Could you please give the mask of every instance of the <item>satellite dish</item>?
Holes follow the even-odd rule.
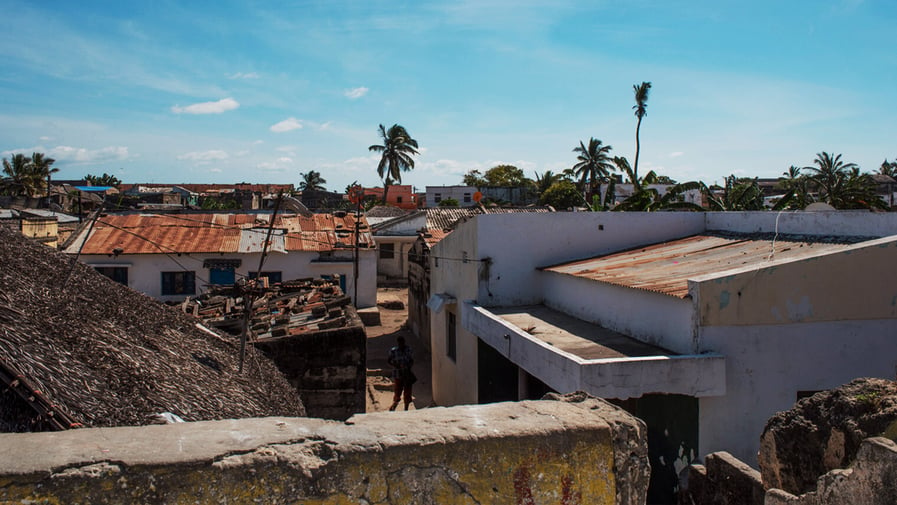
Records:
[[[474,202],[479,203],[481,200],[483,196],[481,192],[480,191],[476,191],[472,196]]]
[[[835,211],[836,209],[832,206],[826,203],[822,202],[814,202],[806,207],[804,211]]]

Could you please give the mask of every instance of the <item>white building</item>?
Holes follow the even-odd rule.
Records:
[[[93,226],[85,226],[64,252],[78,254],[81,261],[119,282],[160,300],[177,301],[193,295],[212,285],[233,285],[239,278],[256,277],[272,214],[268,211],[234,212],[127,213],[101,215]],[[279,213],[274,224],[262,272],[271,283],[295,279],[339,276],[341,286],[359,308],[376,306],[376,255],[369,231],[359,232],[357,290],[355,279],[355,215],[343,213],[304,215]],[[367,226],[362,217],[359,228],[366,230]]]
[[[478,204],[474,199],[474,194],[478,191],[478,187],[457,185],[459,186],[426,186],[425,201],[425,206],[428,208],[438,207],[443,200],[452,199],[456,200],[459,207],[470,207]]]
[[[434,399],[440,406],[537,397],[547,391],[584,391],[616,401],[648,422],[656,478],[672,478],[690,460],[723,449],[755,465],[761,431],[768,418],[810,392],[836,387],[858,376],[894,378],[897,356],[897,214],[858,212],[580,213],[483,215],[470,219],[433,247],[430,258],[430,327]]]

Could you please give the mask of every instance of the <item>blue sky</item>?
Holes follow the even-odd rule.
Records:
[[[422,147],[415,170],[403,175],[403,183],[417,186],[458,184],[465,172],[510,162],[528,174],[571,167],[575,160],[572,148],[594,136],[613,147],[613,154],[634,158],[633,84],[650,80],[652,89],[641,133],[640,173],[652,169],[680,181],[720,182],[727,174],[776,178],[791,165],[810,165],[818,151],[835,152],[869,172],[897,156],[897,27],[897,3],[892,0],[694,1],[548,1],[474,0],[454,2],[408,1],[232,2],[0,1],[5,22],[0,34],[0,146],[4,158],[15,152],[43,151],[57,159],[60,180],[108,172],[127,182],[237,182],[298,183],[302,172],[321,171],[329,189],[342,191],[352,181],[375,186],[377,157],[367,147],[378,142],[377,124],[405,126]]]

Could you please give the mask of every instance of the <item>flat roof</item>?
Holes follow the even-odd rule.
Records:
[[[823,253],[845,249],[856,243],[869,240],[871,237],[779,235],[767,233],[739,234],[723,232],[707,233],[587,259],[542,268],[543,271],[553,272],[621,286],[652,291],[680,298],[688,297],[688,279],[751,266],[761,267],[767,262],[812,257]]]
[[[560,312],[543,305],[488,308],[490,312],[544,342],[560,350],[574,355],[585,360],[616,358],[676,355],[666,349],[648,344],[623,334]]]

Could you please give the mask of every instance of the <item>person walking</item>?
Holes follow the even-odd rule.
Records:
[[[388,363],[394,367],[393,371],[394,393],[393,402],[389,409],[391,411],[395,410],[404,394],[404,404],[406,412],[412,401],[412,386],[417,380],[411,369],[414,364],[412,347],[406,345],[404,337],[400,336],[396,339],[397,345],[393,347],[389,350]]]

